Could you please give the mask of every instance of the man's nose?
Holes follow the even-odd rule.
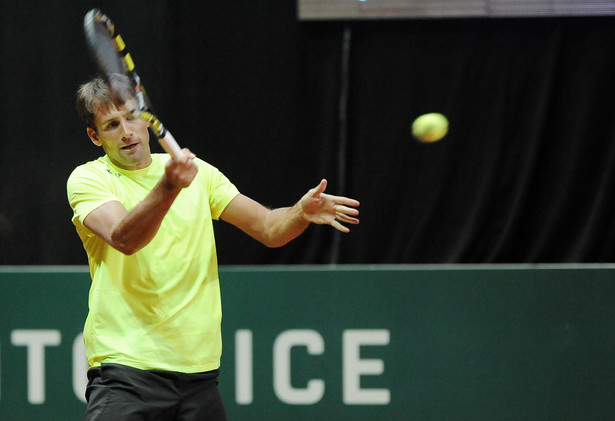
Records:
[[[126,139],[132,137],[133,133],[132,129],[129,126],[127,121],[126,120],[122,120],[121,125],[123,134],[122,135],[122,139]]]

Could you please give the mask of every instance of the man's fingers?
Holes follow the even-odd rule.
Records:
[[[350,232],[350,229],[346,227],[339,222],[335,219],[331,222],[331,226],[340,231],[344,233],[346,233]]]
[[[353,207],[356,207],[360,206],[360,202],[354,199],[348,198],[349,197],[337,196],[327,195],[328,198],[334,202],[336,206],[339,205],[345,205]]]
[[[337,204],[333,207],[338,215],[340,214],[344,214],[356,216],[359,214],[359,210],[352,207],[345,206],[343,205]]]
[[[336,218],[336,219],[340,219],[339,220],[347,223],[358,224],[359,222],[359,220],[346,214],[338,212]]]
[[[315,197],[317,197],[325,191],[327,186],[327,181],[326,179],[322,179],[318,186],[314,188],[314,192],[312,196]]]

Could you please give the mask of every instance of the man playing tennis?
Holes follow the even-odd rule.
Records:
[[[87,134],[94,144],[103,148],[106,155],[76,168],[67,181],[68,198],[74,213],[73,222],[87,252],[92,281],[89,297],[89,312],[84,329],[86,352],[89,363],[86,420],[226,420],[226,415],[217,384],[221,352],[221,307],[216,253],[212,220],[223,219],[269,247],[282,246],[301,234],[310,223],[328,224],[345,233],[350,230],[341,223],[357,224],[359,202],[353,199],[325,194],[326,180],[310,190],[293,206],[270,210],[242,194],[221,172],[183,148],[181,158],[172,160],[168,155],[150,153],[148,125],[134,116],[134,98],[120,102],[103,79],[97,78],[81,86],[77,95],[77,108],[87,127]]]

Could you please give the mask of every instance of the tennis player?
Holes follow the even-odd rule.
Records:
[[[285,208],[269,209],[242,194],[219,170],[183,148],[180,159],[170,159],[167,154],[151,154],[147,124],[133,115],[134,98],[119,104],[104,80],[97,78],[82,85],[77,94],[77,110],[85,122],[90,140],[104,150],[104,156],[79,166],[71,174],[67,183],[68,198],[74,213],[72,220],[87,253],[92,281],[89,297],[89,313],[83,330],[89,365],[86,420],[158,420],[227,420],[218,388],[218,375],[221,353],[221,304],[216,253],[212,220],[223,219],[269,247],[282,246],[298,236],[312,223],[328,224],[345,233],[350,231],[344,224],[358,224],[358,200],[325,194],[326,180],[307,192],[295,205]]]

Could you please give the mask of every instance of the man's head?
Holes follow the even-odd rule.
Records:
[[[76,103],[78,112],[86,124],[88,136],[96,146],[101,146],[112,162],[120,168],[129,169],[137,169],[147,167],[151,162],[149,139],[148,124],[135,116],[136,102],[134,96],[126,94],[132,91],[129,81],[125,76],[118,75],[111,80],[114,89],[110,89],[109,85],[103,78],[96,78],[82,85],[78,90]],[[115,92],[123,92],[123,95],[119,95]]]
[[[94,124],[94,116],[99,106],[108,107],[115,105],[120,105],[134,97],[130,81],[127,76],[119,74],[115,74],[110,77],[110,82],[115,90],[111,90],[108,82],[101,77],[97,77],[81,85],[77,92],[76,103],[78,114],[88,127],[95,129]],[[115,92],[122,92],[121,96]]]

